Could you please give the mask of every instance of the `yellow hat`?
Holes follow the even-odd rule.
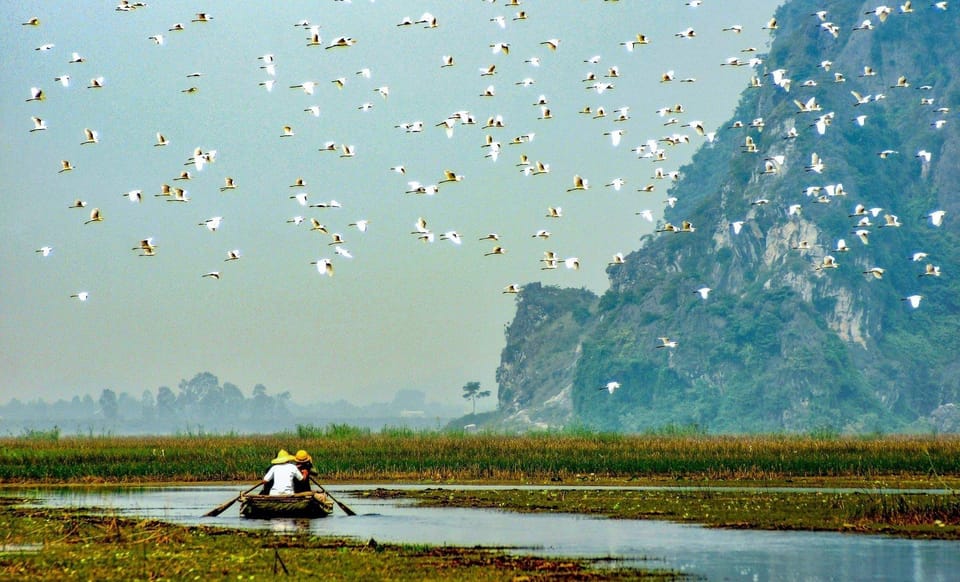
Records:
[[[287,463],[295,459],[289,452],[282,448],[278,453],[276,458],[272,459],[270,464],[282,464]]]
[[[312,458],[310,456],[307,451],[300,449],[302,450],[298,450],[294,457],[295,461],[300,463],[307,462],[312,462]]]

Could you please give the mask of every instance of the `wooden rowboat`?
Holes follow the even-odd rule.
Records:
[[[240,495],[240,515],[245,518],[261,519],[280,518],[317,518],[329,516],[333,512],[334,502],[325,493],[313,491],[287,495]]]

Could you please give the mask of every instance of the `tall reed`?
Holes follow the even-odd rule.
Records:
[[[571,434],[543,433],[522,436],[386,430],[379,433],[336,425],[326,430],[270,435],[188,435],[160,437],[61,437],[55,440],[16,437],[0,439],[0,482],[142,481],[171,480],[194,481],[254,480],[260,477],[279,448],[309,450],[321,478],[347,480],[413,479],[418,480],[545,480],[587,476],[599,478],[640,478],[771,479],[795,477],[850,477],[868,479],[908,474],[915,476],[960,476],[960,436],[884,436],[867,438],[770,435],[752,436]]]

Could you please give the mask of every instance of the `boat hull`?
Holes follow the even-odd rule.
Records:
[[[290,495],[241,495],[240,500],[240,515],[245,518],[258,519],[287,518],[306,518],[311,519],[329,516],[333,509],[333,502],[326,494],[319,492],[307,492]]]

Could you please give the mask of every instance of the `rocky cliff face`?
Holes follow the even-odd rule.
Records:
[[[590,323],[597,299],[595,295],[585,290],[563,289],[533,284],[525,287],[517,302],[517,314],[506,332],[507,344],[501,356],[501,364],[497,372],[497,380],[499,384],[497,426],[513,430],[544,429],[566,425],[573,420],[572,394],[574,374],[581,352],[581,343]]]
[[[696,424],[710,431],[801,431],[826,427],[847,433],[952,427],[951,404],[960,401],[960,317],[957,280],[960,155],[960,78],[960,56],[954,48],[960,33],[960,12],[918,6],[910,13],[871,14],[872,30],[853,30],[876,5],[852,1],[830,3],[828,20],[840,28],[835,37],[803,2],[793,1],[779,8],[776,38],[757,73],[760,86],[746,89],[731,122],[718,131],[718,141],[698,152],[670,194],[679,200],[665,218],[673,224],[691,221],[694,232],[664,232],[648,238],[623,264],[609,268],[610,289],[599,299],[585,292],[529,286],[521,293],[498,374],[501,418],[507,426],[556,426],[575,421],[606,429],[647,430],[670,424]],[[947,212],[939,227],[928,216],[937,209]],[[599,389],[611,380],[622,384],[613,394]],[[914,294],[923,296],[917,309],[903,299]],[[676,347],[661,347],[663,336],[677,341]],[[712,288],[705,300],[695,291],[703,286]],[[754,153],[745,148],[748,136],[757,147]],[[928,264],[939,268],[940,275],[927,274]],[[813,153],[824,163],[814,169]]]

